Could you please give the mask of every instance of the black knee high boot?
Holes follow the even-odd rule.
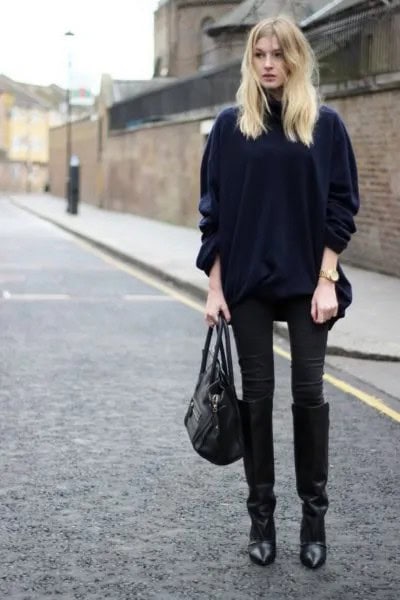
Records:
[[[276,500],[273,489],[274,485],[274,459],[272,421],[272,408],[267,401],[246,402],[240,401],[239,404],[243,430],[244,444],[244,455],[243,459],[246,478],[249,488],[249,495],[247,501],[247,506],[251,521],[250,538],[248,548],[250,559],[260,565],[268,565],[274,561],[276,553],[274,514]]]
[[[328,448],[329,426],[329,405],[327,403],[314,407],[307,407],[292,405],[294,428],[294,452],[297,488],[298,493],[303,502],[300,538],[300,558],[302,563],[309,568],[316,568],[324,564],[326,557],[326,543],[324,517],[328,508],[328,497],[325,489],[328,477]]]

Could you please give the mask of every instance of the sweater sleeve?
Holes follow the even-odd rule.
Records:
[[[201,215],[199,223],[199,228],[201,232],[201,246],[196,261],[196,266],[208,275],[214,263],[218,253],[219,198],[219,145],[217,128],[218,126],[218,118],[213,126],[208,138],[203,154],[200,171],[200,192],[199,211]]]
[[[330,179],[327,208],[325,235],[325,245],[338,254],[345,250],[350,240],[351,236],[356,230],[354,218],[359,208],[359,197],[357,167],[351,142],[345,126],[340,117],[336,114],[333,137],[333,148],[331,162]]]

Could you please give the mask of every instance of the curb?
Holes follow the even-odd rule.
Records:
[[[330,356],[336,356],[356,359],[365,360],[370,360],[376,362],[391,362],[395,363],[400,362],[400,357],[388,354],[389,355],[370,352],[365,352],[357,350],[350,350],[337,346],[328,344],[326,354]],[[289,340],[289,336],[287,328],[276,323],[274,323],[274,331],[287,340]]]
[[[128,264],[130,264],[142,270],[147,273],[157,277],[176,288],[189,294],[200,300],[205,301],[207,296],[206,291],[197,286],[168,273],[137,258],[127,254],[89,236],[76,231],[72,228],[61,223],[51,217],[45,216],[31,208],[20,204],[14,198],[10,197],[11,204],[45,221],[50,223],[114,257]],[[364,352],[356,350],[348,350],[341,347],[328,344],[326,354],[332,356],[338,356],[364,360],[371,360],[377,362],[400,362],[400,357],[392,355]],[[273,328],[275,333],[289,341],[289,336],[287,328],[275,322]]]

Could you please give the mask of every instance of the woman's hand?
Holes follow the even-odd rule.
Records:
[[[231,317],[222,289],[216,289],[210,288],[208,294],[206,305],[205,314],[205,319],[209,326],[214,326],[218,321],[218,316],[221,311],[229,324]]]
[[[312,318],[315,323],[321,324],[336,316],[338,311],[338,304],[335,286],[334,283],[326,279],[320,278],[312,298],[311,307],[311,314]]]
[[[222,289],[221,276],[221,268],[219,255],[217,255],[213,266],[210,271],[209,284],[209,288],[205,312],[205,319],[209,326],[213,326],[218,323],[218,316],[221,311],[229,324],[231,317]]]

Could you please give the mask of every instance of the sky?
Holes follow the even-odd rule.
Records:
[[[18,81],[43,85],[55,83],[63,87],[67,85],[69,71],[71,75],[70,80],[72,88],[89,87],[94,93],[98,91],[102,73],[110,73],[115,79],[150,79],[153,73],[153,14],[159,0],[2,0],[2,29],[0,39],[0,73]],[[71,30],[75,35],[67,38],[64,33]],[[67,69],[70,55],[71,70]]]

